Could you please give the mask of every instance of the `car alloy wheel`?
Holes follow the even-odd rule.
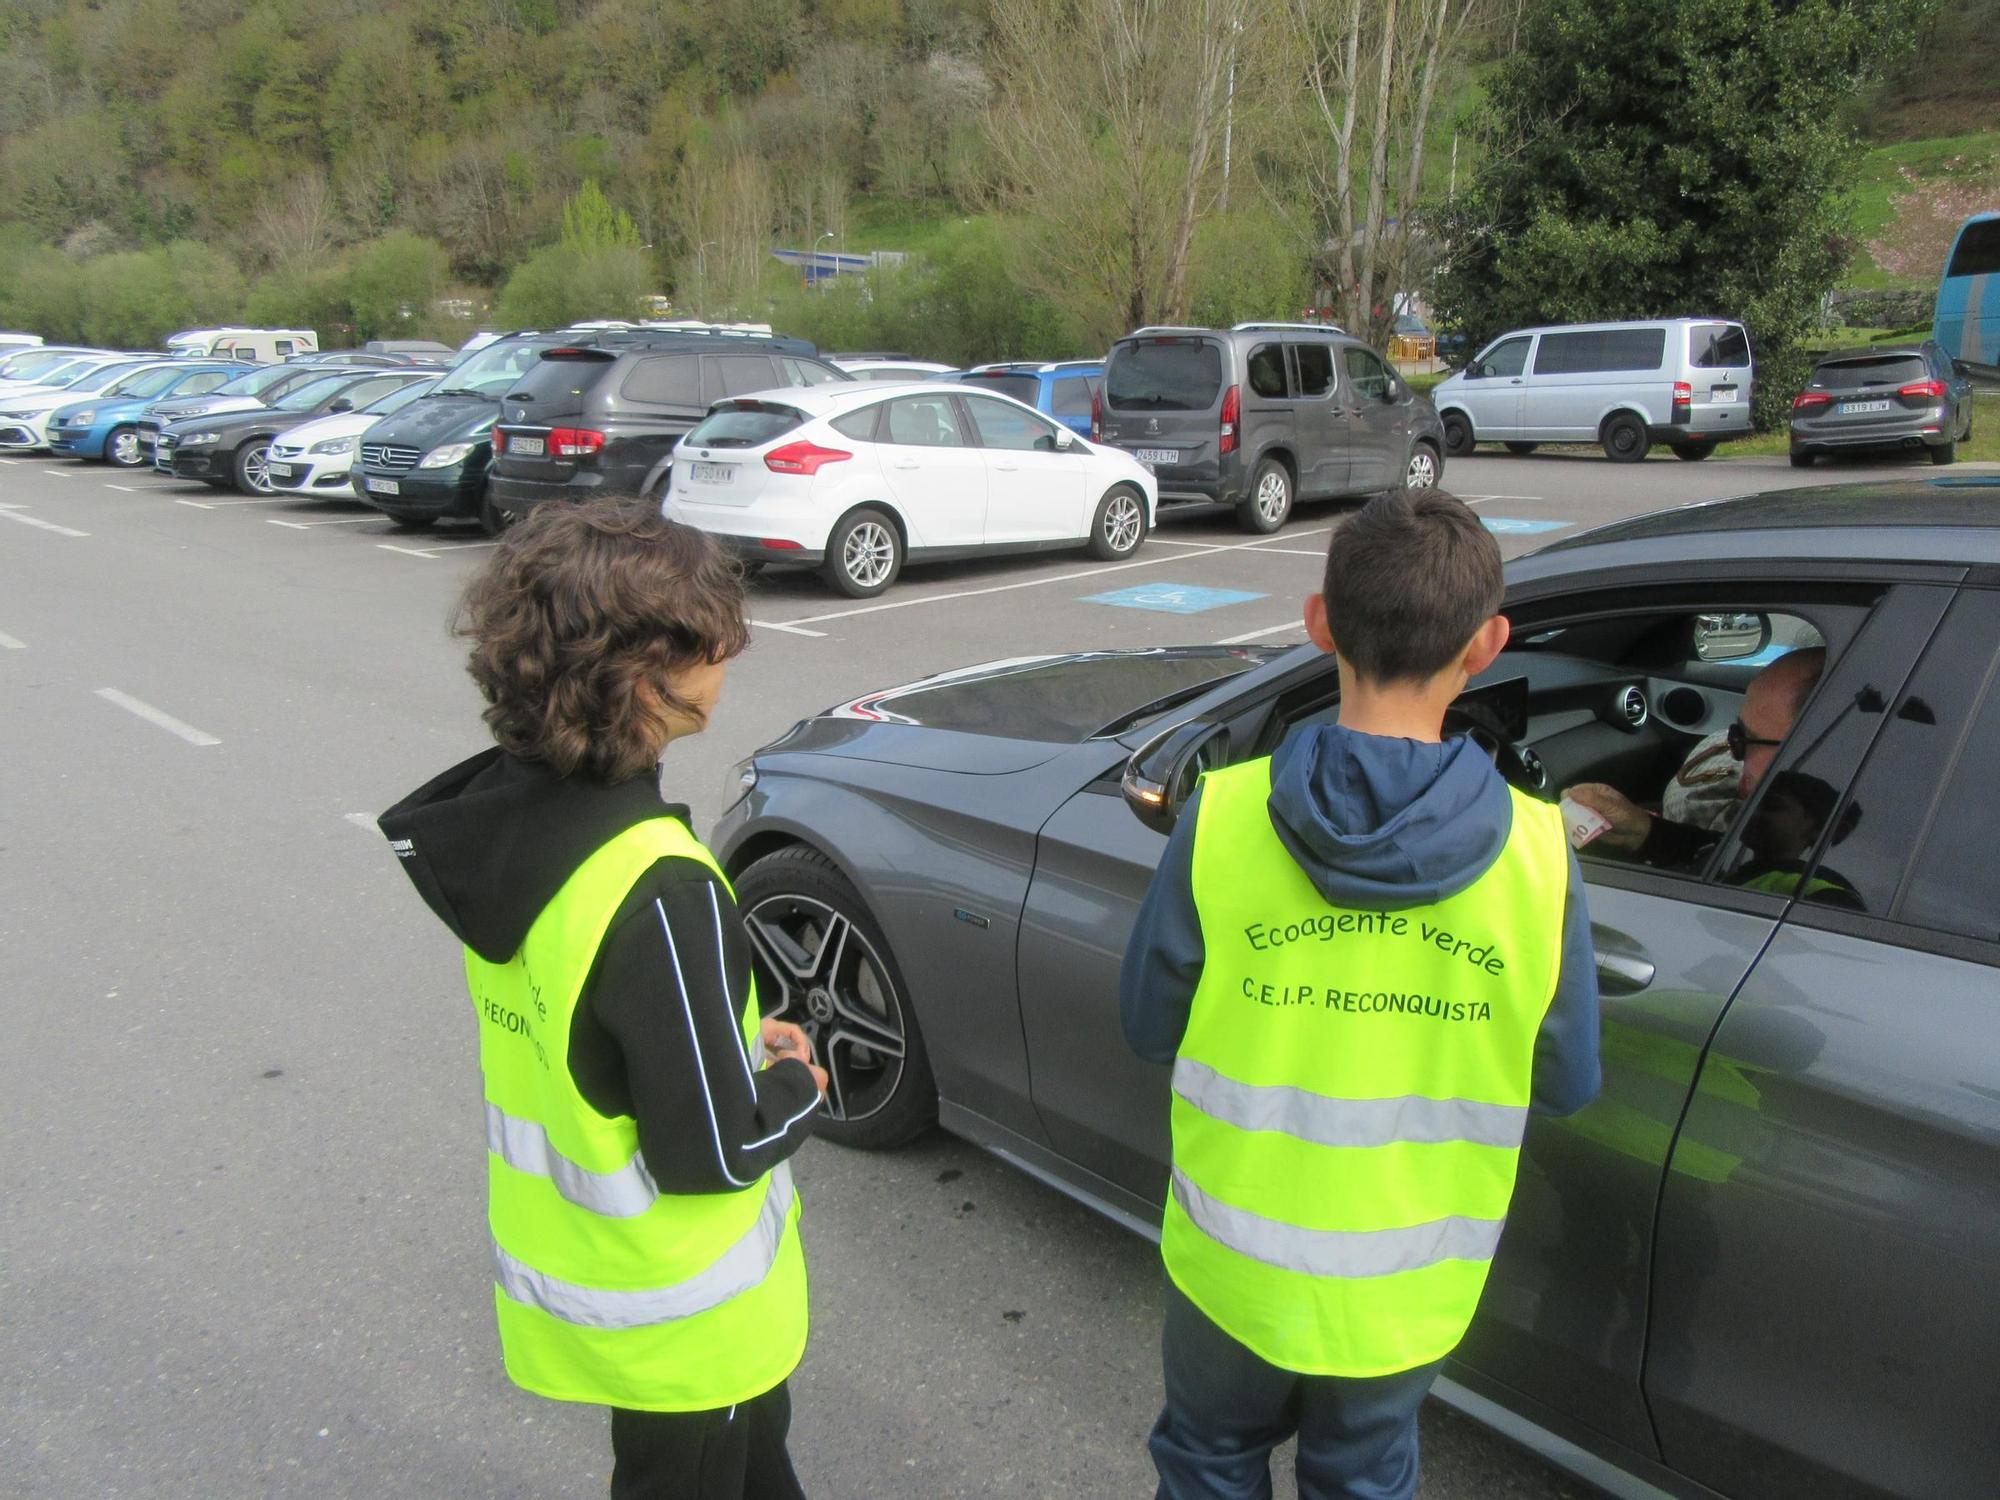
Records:
[[[1253,474],[1250,493],[1238,506],[1237,515],[1239,528],[1257,534],[1273,534],[1281,528],[1290,514],[1293,499],[1291,477],[1284,465],[1275,458],[1267,457],[1260,461]]]
[[[1438,476],[1438,465],[1436,456],[1429,447],[1420,444],[1412,451],[1406,471],[1405,486],[1411,489],[1423,489],[1432,487],[1436,484]]]
[[[842,565],[848,576],[859,586],[871,589],[879,587],[888,581],[895,552],[895,544],[886,526],[878,522],[866,521],[851,530],[844,542],[842,553]]]
[[[135,468],[148,461],[140,447],[136,429],[128,426],[114,429],[107,439],[105,453],[109,462],[120,468]]]
[[[248,492],[256,494],[270,494],[275,491],[269,476],[270,446],[268,442],[260,442],[247,447],[238,458],[237,472],[241,487]]]
[[[1129,488],[1119,486],[1110,491],[1103,499],[1094,518],[1090,542],[1091,554],[1101,560],[1114,561],[1127,557],[1139,547],[1146,535],[1146,516],[1142,498]]]

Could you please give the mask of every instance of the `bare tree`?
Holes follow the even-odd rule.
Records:
[[[278,193],[261,198],[257,204],[252,231],[253,239],[270,264],[279,269],[305,269],[317,266],[342,241],[342,221],[337,196],[326,174],[315,166],[293,177]]]
[[[1108,338],[1144,323],[1186,320],[1190,299],[1190,261],[1196,227],[1213,210],[1232,48],[1250,11],[1250,0],[1014,0],[993,10],[992,92],[985,120],[996,163],[992,198],[1024,219],[1030,242],[1022,273],[1091,334]]]

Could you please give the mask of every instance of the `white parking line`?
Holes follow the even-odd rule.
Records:
[[[306,522],[289,521],[273,518],[266,518],[266,523],[291,529],[310,529],[323,526],[365,524],[380,519],[374,515],[358,517],[330,519]]]
[[[461,543],[443,542],[437,543],[426,549],[415,549],[394,544],[382,543],[375,544],[380,548],[430,560],[435,560],[447,553],[481,549],[500,545],[496,539],[486,541]]]
[[[63,526],[21,513],[19,506],[7,505],[0,505],[0,517],[38,528],[74,538],[89,537],[90,533]]]
[[[1012,583],[897,600],[808,616],[783,623],[793,626],[809,625],[889,610],[918,606],[1060,583],[1176,561],[1177,557],[1163,556],[1086,569]],[[1261,540],[1235,544],[1212,544],[1205,549],[1207,554],[1257,550],[1267,543]],[[1291,539],[1330,532],[1331,526],[1292,533],[1281,539]]]
[[[379,835],[379,827],[374,817],[365,813],[356,812],[342,815],[344,820],[372,835]]]
[[[194,501],[185,499],[175,499],[175,504],[206,510],[212,510],[216,507],[215,503]]]
[[[806,637],[825,638],[826,632],[807,629],[791,624],[752,619],[747,622],[753,629],[770,629]]]
[[[67,478],[72,477],[70,471],[55,469],[48,469],[44,468],[41,472],[51,477]]]
[[[434,559],[435,553],[404,547],[396,544],[376,544],[381,549],[430,560]]]
[[[21,650],[26,649],[25,642],[4,633],[0,633],[0,649]]]
[[[201,746],[220,745],[221,740],[117,689],[108,687],[96,690],[96,695],[173,734],[194,745]]]
[[[133,487],[123,485],[106,483],[104,487],[108,489],[131,494],[143,493],[144,492]]]
[[[206,508],[223,508],[239,506],[281,503],[296,503],[296,496],[270,496],[221,500],[206,503]]]

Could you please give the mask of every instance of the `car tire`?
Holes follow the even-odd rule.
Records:
[[[824,579],[833,589],[849,598],[869,598],[881,594],[898,578],[905,557],[902,536],[889,516],[877,509],[865,506],[842,518],[830,534],[821,571]]]
[[[1932,445],[1927,448],[1929,460],[1934,466],[1943,466],[1953,464],[1956,459],[1957,440],[1953,439],[1942,444]]]
[[[1527,456],[1533,454],[1540,446],[1539,442],[1529,441],[1507,441],[1504,445],[1509,452],[1521,456]]]
[[[1712,441],[1671,444],[1672,451],[1677,458],[1685,461],[1696,462],[1707,459],[1716,451],[1717,444]]]
[[[902,976],[884,935],[862,898],[834,863],[816,849],[796,844],[754,861],[733,883],[757,966],[759,1002],[765,1016],[800,1024],[813,1042],[816,1061],[829,1072],[829,1090],[814,1133],[823,1140],[858,1149],[883,1150],[906,1144],[936,1123],[937,1092],[925,1045]]]
[[[1266,457],[1259,462],[1253,474],[1249,492],[1236,506],[1239,528],[1254,534],[1271,534],[1280,530],[1290,515],[1295,500],[1290,472],[1276,458]]]
[[[274,493],[268,475],[271,439],[253,439],[237,449],[232,462],[235,489],[246,495],[260,496]]]
[[[427,530],[433,527],[437,518],[433,516],[423,515],[408,515],[392,513],[385,513],[398,528],[413,531]]]
[[[494,500],[490,484],[482,489],[478,512],[478,518],[483,531],[489,537],[499,537],[511,522],[509,514],[499,508]]]
[[[136,427],[129,425],[120,425],[107,434],[104,449],[104,457],[107,462],[120,469],[136,469],[150,464],[151,459],[140,450]]]
[[[1445,453],[1455,458],[1471,456],[1476,443],[1474,431],[1469,419],[1459,412],[1449,412],[1442,417]]]
[[[1092,556],[1102,561],[1119,561],[1130,557],[1145,541],[1148,529],[1144,496],[1132,486],[1120,484],[1114,487],[1102,498],[1092,521],[1088,548]]]
[[[1643,460],[1650,450],[1651,440],[1644,423],[1636,416],[1628,412],[1613,414],[1602,427],[1600,437],[1602,447],[1608,459],[1618,463],[1634,463]]]

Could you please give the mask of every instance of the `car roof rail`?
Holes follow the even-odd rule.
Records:
[[[1148,325],[1135,330],[1125,337],[1134,337],[1143,335],[1169,333],[1196,333],[1214,331],[1206,327],[1194,325]]]
[[[1286,322],[1280,321],[1251,321],[1234,324],[1231,331],[1309,331],[1330,333],[1345,336],[1347,331],[1339,325],[1327,323]]]

